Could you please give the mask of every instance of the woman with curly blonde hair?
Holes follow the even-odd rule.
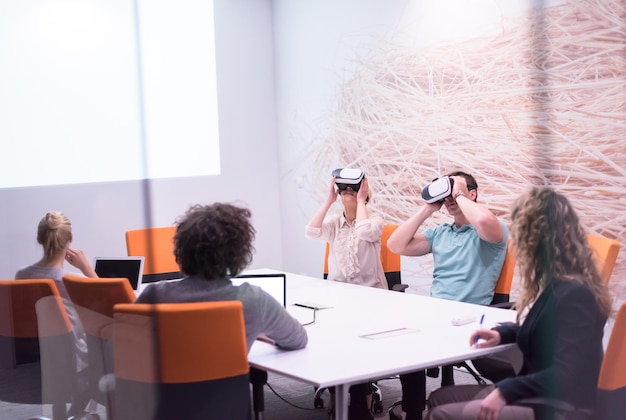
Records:
[[[522,287],[521,295],[516,304],[518,323],[522,318],[526,309],[536,300],[543,290],[555,279],[587,285],[592,293],[600,309],[605,315],[609,315],[612,303],[608,290],[601,279],[593,258],[593,252],[587,243],[586,235],[572,206],[566,198],[547,188],[534,188],[525,196],[520,197],[513,208],[511,216],[513,224],[511,231],[517,248],[517,266],[521,273]]]
[[[597,381],[603,356],[603,328],[612,307],[611,297],[598,272],[582,226],[574,208],[566,197],[547,187],[534,187],[514,201],[511,213],[511,237],[517,250],[517,262],[523,290],[517,304],[517,322],[501,324],[490,330],[481,329],[471,334],[470,343],[478,348],[516,342],[523,355],[522,369],[517,376],[507,378],[487,386],[471,385],[443,388],[432,393],[429,399],[430,419],[496,419],[593,418],[594,414]]]

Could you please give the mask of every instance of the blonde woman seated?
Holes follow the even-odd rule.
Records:
[[[39,261],[18,270],[15,276],[16,279],[28,279],[49,278],[54,280],[65,307],[69,319],[72,325],[76,352],[77,390],[73,403],[68,414],[75,417],[85,414],[84,410],[90,399],[88,392],[87,373],[87,347],[84,330],[62,280],[63,275],[69,272],[64,267],[65,261],[82,272],[86,277],[98,277],[88,260],[82,251],[70,247],[73,239],[71,222],[62,212],[50,211],[39,222],[37,232],[37,242],[43,247],[43,256]]]

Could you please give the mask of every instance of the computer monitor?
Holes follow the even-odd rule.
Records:
[[[277,300],[282,305],[286,307],[287,298],[286,295],[286,275],[283,273],[270,273],[268,274],[242,274],[231,278],[232,283],[235,285],[240,285],[245,282],[246,282],[252,285],[258,286]]]
[[[131,257],[96,257],[94,260],[94,270],[98,276],[102,278],[127,278],[134,291],[138,291],[140,286],[143,273],[144,257],[140,256],[133,256]]]

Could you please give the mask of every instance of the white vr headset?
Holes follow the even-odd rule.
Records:
[[[448,176],[444,176],[435,180],[422,189],[422,197],[426,203],[430,203],[441,202],[446,198],[451,195],[454,183],[453,179]]]
[[[345,190],[349,187],[355,192],[359,190],[360,186],[365,174],[361,169],[345,168],[340,168],[333,170],[332,175],[335,179],[335,183],[337,186],[339,192]]]

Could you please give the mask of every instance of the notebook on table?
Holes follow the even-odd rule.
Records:
[[[99,277],[104,278],[127,278],[131,286],[136,293],[139,290],[143,273],[144,257],[140,256],[127,256],[125,257],[96,257],[94,260],[94,270]]]
[[[286,307],[287,298],[286,295],[286,275],[283,273],[273,273],[269,274],[242,274],[231,278],[232,283],[238,286],[245,282],[259,287],[276,299],[284,307]]]

